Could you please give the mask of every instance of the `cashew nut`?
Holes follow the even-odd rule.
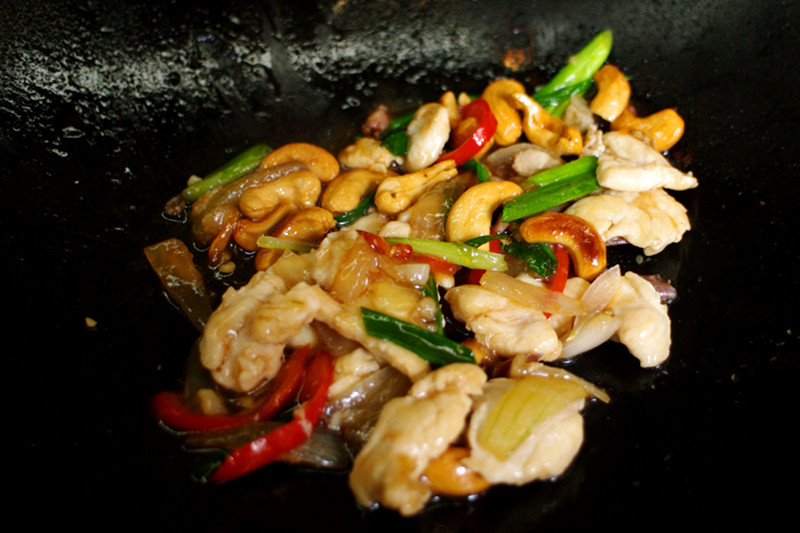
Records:
[[[239,207],[242,213],[249,218],[259,220],[279,206],[282,201],[287,200],[297,208],[314,206],[321,192],[321,182],[314,172],[307,170],[301,170],[292,173],[280,179],[257,187],[253,187],[244,191],[239,200]]]
[[[322,241],[326,234],[337,226],[331,212],[321,207],[312,206],[298,211],[289,216],[271,236],[315,243]],[[255,262],[256,269],[260,271],[265,270],[270,266],[283,254],[283,250],[261,248],[256,255]]]
[[[436,184],[447,180],[458,174],[454,160],[445,160],[423,170],[398,176],[390,176],[383,180],[377,188],[375,202],[378,211],[385,214],[392,215],[399,213],[409,207],[427,191]]]
[[[307,143],[291,143],[280,147],[266,155],[259,165],[262,169],[269,168],[287,162],[298,162],[302,163],[318,177],[320,181],[325,182],[330,181],[338,175],[340,169],[338,160],[334,156],[324,149],[318,146]]]
[[[341,174],[328,184],[321,197],[320,205],[334,213],[344,213],[355,209],[366,196],[376,189],[379,183],[388,176],[366,169],[356,169]]]
[[[633,108],[629,107],[623,111],[617,119],[612,122],[611,129],[625,133],[633,131],[640,132],[649,140],[657,151],[663,152],[669,149],[680,140],[684,131],[684,122],[681,116],[671,107],[642,118],[638,117]]]
[[[264,218],[260,220],[251,220],[246,218],[242,218],[237,221],[233,234],[233,238],[239,246],[248,251],[252,252],[258,249],[257,241],[260,236],[267,234],[280,223],[280,221],[290,213],[294,208],[289,200],[283,200],[279,205]]]
[[[526,136],[531,143],[550,149],[554,153],[559,156],[580,154],[583,147],[583,140],[579,131],[568,125],[562,120],[547,113],[542,106],[524,92],[511,95],[511,104],[524,112],[522,126]]]
[[[602,238],[598,232],[591,224],[579,217],[563,213],[549,212],[526,220],[519,226],[519,233],[527,243],[540,242],[563,245],[567,249],[575,271],[578,276],[590,281],[603,272],[606,266],[606,249]]]
[[[450,136],[450,120],[447,108],[439,103],[428,103],[420,107],[416,112],[413,119],[407,127],[408,141],[408,148],[405,160],[406,171],[415,172],[428,167],[437,160]]]
[[[594,74],[594,80],[597,86],[598,90],[590,105],[591,111],[609,122],[613,122],[626,109],[631,93],[630,85],[625,75],[615,66],[607,64]]]
[[[399,167],[402,163],[402,157],[396,156],[387,149],[381,145],[381,141],[375,138],[369,137],[361,137],[354,143],[343,149],[339,154],[338,159],[342,167],[353,169],[366,169],[385,174],[393,167]]]
[[[490,83],[484,90],[482,96],[488,103],[497,121],[497,128],[494,138],[498,145],[505,146],[516,142],[522,133],[522,122],[516,107],[512,103],[512,95],[519,93],[525,94],[525,87],[519,82],[507,78]]]
[[[454,91],[447,91],[442,96],[438,102],[447,109],[450,122],[451,129],[453,129],[457,126],[461,119],[460,108],[470,103],[471,100],[468,94],[461,92],[456,99]]]
[[[510,181],[488,181],[473,186],[466,190],[455,202],[449,212],[446,223],[446,232],[447,240],[453,242],[462,242],[474,238],[490,234],[493,212],[505,202],[521,194],[523,190],[519,185]],[[485,249],[489,247],[488,243],[480,247]]]

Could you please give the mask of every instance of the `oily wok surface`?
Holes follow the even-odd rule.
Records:
[[[3,171],[2,236],[11,315],[6,386],[11,388],[10,461],[24,466],[10,478],[13,504],[34,502],[41,511],[29,518],[38,523],[128,524],[215,531],[242,530],[250,527],[293,530],[401,528],[428,531],[555,531],[599,526],[630,530],[648,525],[776,524],[789,513],[789,495],[777,483],[798,471],[789,436],[797,355],[796,252],[797,100],[798,7],[790,2],[468,2],[437,0],[422,2],[167,2],[11,1],[0,7],[0,167]],[[613,252],[628,267],[660,273],[675,283],[680,297],[672,306],[672,356],[660,369],[644,370],[619,346],[604,346],[567,367],[607,389],[613,401],[585,409],[585,445],[561,479],[517,488],[497,487],[473,501],[440,502],[411,520],[383,510],[369,512],[356,508],[343,473],[322,473],[275,465],[228,485],[210,488],[191,481],[191,458],[147,411],[153,393],[177,388],[196,332],[164,296],[141,248],[172,236],[186,237],[186,227],[161,217],[164,201],[180,190],[189,174],[209,172],[252,143],[316,142],[338,152],[376,102],[404,112],[448,89],[478,91],[491,79],[510,75],[530,86],[542,82],[597,31],[612,27],[616,39],[610,61],[628,73],[641,114],[674,106],[688,123],[685,136],[671,152],[676,165],[699,176],[700,188],[676,196],[688,207],[694,228],[681,243],[640,264],[631,249]],[[525,59],[515,72],[503,66],[503,54],[518,49]]]

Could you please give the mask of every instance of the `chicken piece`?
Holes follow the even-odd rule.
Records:
[[[413,119],[407,127],[408,147],[405,162],[405,167],[408,172],[416,172],[424,169],[436,162],[449,138],[450,134],[450,123],[449,114],[446,107],[437,103],[427,103],[420,107],[416,112]]]
[[[622,320],[615,337],[640,361],[641,366],[646,368],[656,366],[662,363],[668,358],[671,344],[671,324],[666,305],[661,303],[660,295],[650,282],[632,272],[627,272],[622,278],[619,290],[609,307],[615,317]]]
[[[338,396],[361,380],[364,377],[380,369],[380,365],[376,357],[364,349],[360,347],[352,351],[339,357],[334,360],[334,378],[329,390],[329,397],[332,398]]]
[[[239,392],[246,392],[253,388],[263,379],[274,377],[283,361],[283,346],[274,342],[265,342],[255,333],[255,312],[272,298],[285,292],[286,288],[282,279],[274,274],[259,271],[247,285],[237,290],[229,289],[223,295],[221,304],[210,316],[199,345],[201,361],[204,366],[209,369],[214,379],[222,386]]]
[[[534,355],[545,362],[557,359],[561,349],[561,344],[556,333],[541,310],[519,304],[501,295],[477,285],[461,285],[449,290],[444,297],[450,305],[456,319],[463,322],[475,335],[477,341],[502,356],[511,357],[520,354]]]
[[[670,165],[668,161],[656,150],[634,136],[611,131],[603,136],[603,142],[606,151],[598,158],[597,177],[598,183],[602,186],[613,190],[635,192],[648,190],[662,187],[674,190],[684,190],[696,187],[699,183],[691,173],[684,173]]]
[[[341,166],[348,169],[368,169],[379,173],[386,174],[393,168],[401,166],[403,161],[402,157],[396,156],[387,149],[381,145],[381,140],[370,137],[361,137],[352,144],[343,149],[338,155],[338,159]]]
[[[470,456],[462,461],[466,466],[479,473],[488,481],[494,484],[498,483],[520,485],[539,479],[548,479],[562,474],[572,461],[580,448],[583,440],[583,421],[580,411],[584,404],[584,399],[576,400],[536,425],[529,434],[507,457],[501,458],[481,445],[480,434],[493,411],[515,385],[517,380],[506,378],[496,378],[487,382],[483,388],[483,395],[477,398],[467,434],[471,450]]]
[[[596,127],[596,123],[594,115],[589,106],[589,104],[581,95],[574,95],[570,97],[570,101],[563,114],[563,119],[566,124],[575,128],[584,135],[591,129]]]
[[[662,189],[655,189],[650,191],[638,192],[620,192],[610,191],[581,198],[564,211],[588,221],[598,231],[605,242],[621,237],[627,242],[643,249],[646,256],[655,255],[672,243],[679,242],[685,232],[691,228],[685,207]]]
[[[356,458],[348,481],[359,505],[369,507],[377,503],[400,512],[403,516],[410,516],[420,511],[432,496],[432,490],[421,477],[430,460],[440,456],[462,432],[473,402],[472,397],[480,394],[487,375],[476,364],[456,363],[437,369],[416,382],[406,396],[394,399],[386,404],[368,441]]]

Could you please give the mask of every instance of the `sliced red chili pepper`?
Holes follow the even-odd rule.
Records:
[[[383,238],[373,233],[361,230],[357,230],[358,234],[362,236],[373,250],[379,253],[387,255],[391,254],[391,245]]]
[[[426,255],[418,254],[414,256],[414,260],[422,263],[426,263],[429,265],[432,272],[451,275],[456,273],[461,268],[459,265],[455,265],[442,259]]]
[[[307,440],[320,420],[324,406],[327,400],[328,391],[333,378],[333,364],[328,352],[320,351],[313,356],[308,364],[303,389],[309,392],[309,398],[294,411],[292,421],[234,450],[208,479],[217,483],[226,482],[263,467]]]
[[[270,382],[266,394],[266,400],[259,408],[255,417],[256,420],[268,420],[282,409],[293,395],[297,393],[303,381],[304,371],[310,350],[309,345],[294,350],[277,374]]]
[[[569,269],[569,258],[567,250],[563,247],[559,245],[554,245],[554,251],[558,265],[555,272],[551,278],[551,290],[558,292],[563,292],[568,277]]]
[[[441,161],[450,159],[455,161],[456,166],[461,166],[479,153],[481,149],[489,143],[495,133],[497,126],[497,121],[485,99],[481,98],[477,98],[462,108],[461,111],[462,120],[470,119],[474,119],[476,123],[475,129],[473,130],[468,139],[455,149],[442,155],[437,161]]]
[[[168,427],[177,431],[208,431],[239,426],[252,421],[267,420],[277,413],[300,388],[310,348],[306,346],[294,351],[268,386],[263,403],[258,407],[245,413],[227,416],[211,416],[195,412],[188,407],[182,394],[170,391],[166,391],[156,394],[151,401],[151,406],[157,418]]]
[[[211,416],[194,412],[188,407],[182,394],[171,391],[164,391],[155,395],[151,401],[151,407],[159,421],[175,431],[207,431],[238,426],[251,421],[252,417],[228,416]]]

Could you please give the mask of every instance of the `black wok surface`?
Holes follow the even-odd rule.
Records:
[[[800,8],[796,2],[631,1],[591,2],[386,1],[290,2],[6,0],[0,7],[0,168],[2,172],[2,241],[10,323],[6,320],[5,381],[11,454],[6,455],[5,484],[13,493],[8,509],[36,525],[130,526],[180,530],[295,530],[554,531],[592,528],[624,530],[737,525],[776,530],[793,512],[796,473],[794,388],[798,367],[797,279],[798,71]],[[161,217],[163,202],[181,189],[188,175],[209,172],[252,142],[310,141],[339,150],[375,102],[384,101],[403,111],[447,88],[475,91],[497,76],[513,76],[530,85],[544,80],[595,33],[609,27],[616,33],[611,60],[629,74],[640,113],[675,106],[687,121],[687,132],[672,154],[677,165],[698,175],[701,188],[677,195],[689,208],[694,227],[683,242],[637,268],[661,271],[676,284],[681,298],[672,305],[673,356],[660,369],[644,370],[617,345],[583,357],[571,367],[610,391],[612,403],[586,409],[586,443],[562,479],[515,488],[498,487],[472,502],[442,502],[408,521],[384,510],[368,512],[356,508],[343,474],[301,471],[276,465],[223,487],[202,486],[190,480],[190,460],[173,437],[158,427],[148,411],[148,399],[159,390],[177,388],[194,331],[162,293],[140,250],[186,229]],[[511,48],[522,49],[529,60],[518,73],[503,69],[501,55]]]

